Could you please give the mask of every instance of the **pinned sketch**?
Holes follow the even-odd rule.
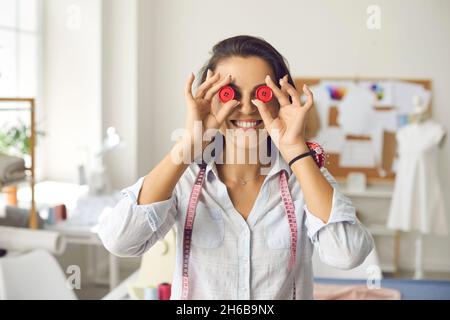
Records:
[[[348,89],[344,87],[328,85],[326,88],[329,94],[330,98],[330,99],[340,101],[343,99],[346,94]]]
[[[343,149],[345,142],[345,135],[341,128],[337,127],[326,127],[321,130],[315,139],[324,149],[328,153],[341,153]]]
[[[374,128],[370,135],[371,139],[371,143],[372,151],[375,163],[375,167],[380,168],[382,168],[383,156],[383,152],[384,140],[383,142],[384,134],[384,130],[383,126],[379,125],[378,127]]]
[[[340,155],[340,167],[365,168],[371,168],[375,167],[376,163],[375,159],[374,150],[371,140],[346,140],[343,146],[343,149]]]
[[[426,80],[410,80],[374,79],[366,78],[366,80],[340,79],[331,79],[298,79],[299,84],[306,83],[315,84],[310,86],[315,98],[315,106],[320,122],[320,130],[316,132],[314,140],[321,144],[330,156],[328,163],[330,172],[342,177],[353,171],[364,172],[368,178],[392,179],[395,173],[397,164],[395,160],[395,133],[404,125],[410,123],[418,104],[429,106],[431,101],[431,92],[427,89],[431,83]]]
[[[409,122],[410,115],[407,114],[403,114],[401,113],[397,115],[397,127],[400,128],[408,124]]]
[[[338,107],[339,111],[337,122],[344,132],[345,134],[350,135],[366,136],[370,134],[373,128],[374,123],[373,121],[375,114],[374,108],[375,98],[371,92],[359,86],[352,86],[344,99]]]
[[[345,98],[350,89],[356,85],[353,81],[335,80],[333,81],[322,81],[320,84],[326,91],[327,92],[332,104],[338,106]]]
[[[320,124],[320,128],[328,128],[328,117],[329,111],[331,104],[331,100],[328,92],[324,86],[320,85],[315,85],[308,88],[313,92],[314,98],[314,106],[318,112]]]
[[[393,106],[394,103],[393,98],[393,86],[392,81],[359,81],[358,85],[370,91],[375,97],[375,102],[376,106],[384,107],[389,106]]]
[[[419,98],[422,104],[429,106],[431,99],[431,92],[425,89],[422,85],[401,81],[393,81],[393,94],[394,104],[400,114],[411,114],[414,110],[415,105],[414,104],[415,97]]]
[[[385,131],[391,132],[395,132],[398,128],[398,113],[396,109],[391,109],[393,110],[375,110],[373,117],[374,127],[379,127],[383,129]]]

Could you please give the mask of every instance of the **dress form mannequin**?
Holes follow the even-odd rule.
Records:
[[[423,278],[422,262],[423,258],[423,234],[446,234],[445,210],[443,206],[443,198],[439,185],[439,174],[437,170],[437,149],[442,145],[446,135],[444,129],[438,124],[431,120],[428,106],[423,104],[419,97],[413,97],[415,107],[410,118],[410,124],[400,129],[397,134],[397,139],[399,146],[400,161],[388,223],[389,228],[415,233],[415,271],[414,278],[419,279]]]

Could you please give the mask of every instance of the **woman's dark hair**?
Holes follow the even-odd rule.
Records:
[[[214,71],[219,63],[224,60],[231,57],[258,57],[266,61],[273,71],[275,76],[275,83],[286,75],[288,75],[288,82],[295,87],[295,85],[290,74],[287,62],[281,54],[271,45],[266,41],[260,38],[242,35],[226,39],[216,44],[213,48],[210,59],[200,72],[200,83],[203,83],[206,79],[208,69]]]
[[[260,38],[242,35],[226,39],[216,44],[213,48],[211,57],[205,66],[200,70],[200,84],[206,80],[208,68],[214,71],[219,63],[228,58],[233,57],[258,57],[264,60],[273,70],[275,77],[275,83],[286,75],[288,75],[288,81],[295,89],[295,85],[290,74],[287,61],[285,59],[275,48],[266,41]],[[269,136],[267,142],[267,152],[269,157],[271,157],[273,145]],[[213,156],[215,155],[215,151],[213,151]]]

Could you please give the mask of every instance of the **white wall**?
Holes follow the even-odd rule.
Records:
[[[137,65],[137,0],[103,0],[102,75],[102,132],[105,132],[108,127],[112,126],[116,128],[119,134],[124,141],[124,147],[107,155],[106,162],[107,166],[110,170],[111,184],[116,187],[129,185],[133,183],[137,175],[137,104],[138,82]]]
[[[153,76],[154,72],[153,68],[157,64],[154,54],[158,52],[154,39],[159,31],[156,27],[157,19],[153,17],[158,15],[154,1],[138,0],[138,46],[137,50],[138,62],[138,116],[137,120],[138,124],[137,141],[137,175],[141,176],[146,174],[151,169],[148,165],[154,163],[155,159],[155,155],[153,151],[157,148],[156,144],[159,139],[157,128],[153,125],[155,118],[154,113],[157,109],[153,103],[154,93],[154,86],[159,83],[158,78]]]
[[[43,174],[46,179],[74,182],[78,181],[77,165],[86,160],[89,151],[97,149],[100,143],[101,125],[101,0],[45,0],[43,4],[43,77],[42,124],[41,128],[47,135],[39,141],[43,155]]]
[[[427,78],[433,79],[433,116],[450,130],[450,100],[447,87],[450,83],[450,0],[379,0],[375,2],[366,0],[317,1],[295,0],[262,1],[258,0],[229,0],[225,2],[216,0],[155,0],[151,1],[141,0],[139,14],[140,26],[146,29],[139,29],[139,112],[138,175],[144,175],[161,159],[171,146],[170,135],[174,128],[182,126],[184,117],[183,84],[191,70],[197,72],[206,60],[213,45],[226,37],[242,34],[261,36],[274,45],[289,61],[294,76],[364,76]],[[430,269],[450,270],[450,237],[425,237],[425,268]],[[444,195],[450,194],[450,143],[446,143],[440,157],[440,164]],[[374,2],[381,7],[382,26],[380,31],[368,30],[366,26],[366,8]],[[413,252],[411,243],[406,236],[402,244],[401,266],[408,268],[413,266]],[[447,196],[447,206],[450,213],[450,200]]]
[[[125,143],[123,148],[106,157],[106,164],[112,169],[111,182],[114,186],[123,186],[132,183],[137,175],[136,169],[137,113],[137,0],[44,0],[44,26],[43,37],[44,65],[43,69],[44,79],[43,120],[42,129],[46,132],[46,136],[42,141],[44,172],[44,179],[78,182],[77,166],[81,163],[87,164],[87,171],[92,164],[93,153],[98,152],[103,135],[109,126],[115,126]],[[75,26],[79,12],[79,27]]]

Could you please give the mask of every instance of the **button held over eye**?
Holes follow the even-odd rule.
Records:
[[[265,103],[267,103],[271,101],[273,97],[273,92],[271,88],[267,86],[261,86],[257,89],[256,94],[256,98],[261,101]]]
[[[221,88],[219,92],[219,97],[222,103],[225,103],[234,99],[235,95],[235,93],[233,88],[229,86],[224,86],[226,87]]]

